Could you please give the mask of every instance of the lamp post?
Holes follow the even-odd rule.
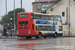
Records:
[[[15,0],[14,1],[14,39],[15,37]]]
[[[21,13],[22,11],[22,0],[21,1]]]
[[[69,24],[68,22],[69,26],[69,37],[70,35],[70,23],[71,25],[70,20],[70,0],[69,1]]]
[[[5,0],[6,10],[6,27],[7,25],[7,0]],[[6,28],[7,30],[7,27]]]

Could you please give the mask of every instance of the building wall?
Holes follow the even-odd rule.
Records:
[[[56,0],[34,0],[37,1],[43,1],[41,2],[48,1],[58,1]]]
[[[63,0],[58,3],[59,3],[50,8],[46,11],[47,14],[58,14],[58,15],[61,15],[63,24],[65,24],[65,25],[63,25],[63,31],[68,31],[69,27],[68,24],[65,23],[68,23],[69,22],[69,0]],[[75,1],[74,0],[70,0],[70,22],[71,22],[71,26],[70,26],[70,29],[71,31],[75,31],[75,23],[74,23],[75,22]],[[65,12],[65,16],[62,16],[62,12]],[[51,11],[50,9],[53,9],[53,11]],[[66,35],[68,35],[67,33]],[[64,34],[65,37],[65,34]],[[68,11],[67,11],[68,10]],[[72,32],[71,33],[72,33]],[[73,35],[73,34],[72,35]]]
[[[46,4],[44,5],[49,4],[49,7],[48,8],[60,1],[60,0],[53,1],[55,0],[51,1],[53,0],[49,1],[43,1],[39,2],[41,1],[36,2],[36,1],[32,3],[33,7],[33,12],[39,12],[37,13],[45,12],[45,10],[46,10],[48,9],[43,10],[42,5],[44,4]],[[40,5],[40,9],[38,9],[38,5]]]

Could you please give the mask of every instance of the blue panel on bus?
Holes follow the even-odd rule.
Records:
[[[35,23],[38,24],[50,24],[50,21],[39,20],[35,20]]]

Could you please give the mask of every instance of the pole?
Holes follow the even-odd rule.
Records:
[[[11,32],[10,30],[11,34],[11,39],[12,37],[12,26],[13,22],[12,24],[12,18],[10,18],[11,24]]]
[[[14,1],[14,39],[15,37],[15,0]]]
[[[69,1],[69,23],[70,21],[70,0]],[[70,24],[69,26],[69,37],[70,35]]]
[[[50,7],[51,3],[50,5],[50,1],[48,1],[49,7]]]
[[[21,13],[22,11],[22,0],[21,0],[20,4],[21,2]]]
[[[6,7],[6,27],[7,25],[7,0],[5,0],[6,5],[5,3]],[[7,30],[7,27],[6,28]]]

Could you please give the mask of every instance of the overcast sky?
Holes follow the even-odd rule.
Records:
[[[32,12],[32,2],[36,0],[23,0],[21,1],[23,1],[23,9],[24,7],[27,12]],[[5,13],[6,15],[6,9],[5,4],[5,0],[0,0],[0,17],[4,15]],[[7,0],[7,10],[8,12],[14,9],[14,3],[13,5],[14,1],[14,0]],[[17,0],[15,0],[15,4],[15,8],[21,8],[21,3],[20,2],[21,0]]]

